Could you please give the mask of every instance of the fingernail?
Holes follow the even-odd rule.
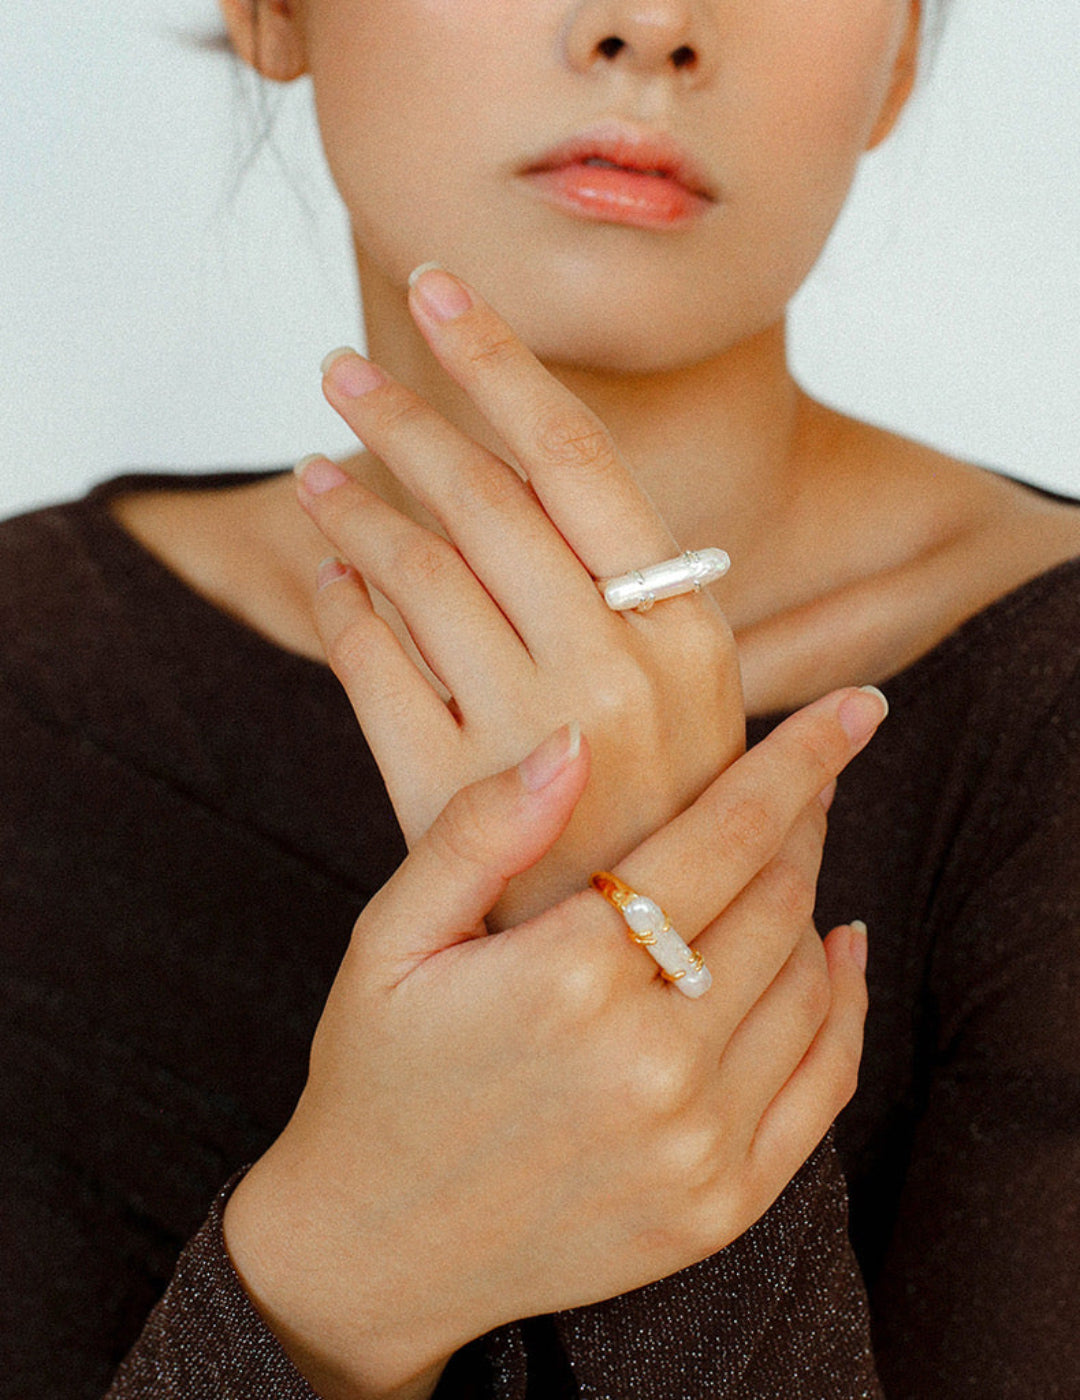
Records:
[[[304,488],[310,495],[320,495],[348,481],[347,474],[335,463],[317,453],[301,459],[296,465],[294,469]]]
[[[317,568],[316,583],[317,590],[321,591],[329,585],[344,577],[348,574],[348,568],[337,556],[329,556],[321,561]]]
[[[322,362],[321,373],[331,388],[346,398],[358,398],[386,383],[386,377],[379,368],[361,356],[355,350],[345,347],[331,352]]]
[[[853,743],[859,744],[868,740],[888,713],[888,702],[880,690],[872,686],[865,686],[843,700],[838,709],[838,717],[841,725]]]
[[[409,278],[409,285],[415,292],[424,309],[438,323],[450,322],[464,314],[472,305],[472,298],[461,282],[436,263],[425,263],[414,269]]]
[[[855,920],[850,922],[850,940],[849,945],[851,956],[862,972],[866,971],[868,959],[868,932],[867,925],[862,920]]]
[[[837,784],[835,780],[819,793],[818,799],[827,813],[830,810],[837,790]]]
[[[551,783],[577,756],[580,750],[581,730],[577,721],[562,727],[542,743],[517,766],[523,785],[527,791],[537,791]]]

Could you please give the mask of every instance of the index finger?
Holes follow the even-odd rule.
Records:
[[[470,286],[430,262],[415,269],[410,278],[409,304],[415,319],[443,368],[466,391],[516,459],[559,532],[594,576],[615,574],[670,558],[679,549],[656,509],[619,456],[611,434],[599,417],[548,371],[511,328]]]
[[[614,871],[620,879],[661,906],[685,940],[691,941],[718,916],[774,857],[801,811],[836,778],[851,759],[867,744],[889,709],[884,696],[874,686],[836,691],[798,711],[723,772],[689,808],[637,847]]]

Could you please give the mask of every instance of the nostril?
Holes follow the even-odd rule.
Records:
[[[611,36],[602,40],[598,47],[599,51],[607,58],[612,58],[625,46],[625,42],[616,36]]]
[[[682,46],[675,50],[671,56],[676,69],[691,66],[696,62],[696,56],[693,49],[688,46]]]

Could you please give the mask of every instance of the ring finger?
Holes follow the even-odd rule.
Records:
[[[424,662],[468,716],[483,717],[499,701],[491,682],[493,674],[506,679],[514,691],[531,668],[531,661],[515,631],[451,544],[408,518],[324,458],[308,458],[297,466],[300,498],[321,531],[362,576],[395,606]],[[448,613],[454,616],[454,627],[445,626]]]

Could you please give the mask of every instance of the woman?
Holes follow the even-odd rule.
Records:
[[[861,152],[887,138],[915,79],[920,10],[907,0],[844,0],[814,8],[736,0],[549,0],[521,7],[224,0],[233,47],[271,80],[311,73],[326,154],[352,221],[370,358],[328,356],[323,389],[367,448],[344,466],[309,458],[294,479],[121,480],[81,504],[10,522],[4,533],[11,842],[5,865],[14,1061],[28,1068],[11,1168],[20,1229],[6,1263],[26,1300],[12,1385],[91,1394],[119,1365],[114,1394],[449,1395],[1033,1395],[1076,1375],[1065,1218],[1077,1160],[1069,960],[1075,969],[1076,766],[1071,676],[1078,519],[1070,507],[823,408],[800,391],[785,364],[784,311],[836,218]],[[694,999],[667,985],[589,875],[608,870],[666,911],[712,972],[714,987]],[[595,582],[721,544],[735,563],[718,590],[616,613]],[[832,1140],[824,1134],[853,1089],[865,1002],[865,946],[855,913],[872,927],[871,1006],[860,1088]],[[328,654],[363,727],[366,749],[323,660]],[[887,683],[893,715],[860,758],[884,712],[871,684]]]

